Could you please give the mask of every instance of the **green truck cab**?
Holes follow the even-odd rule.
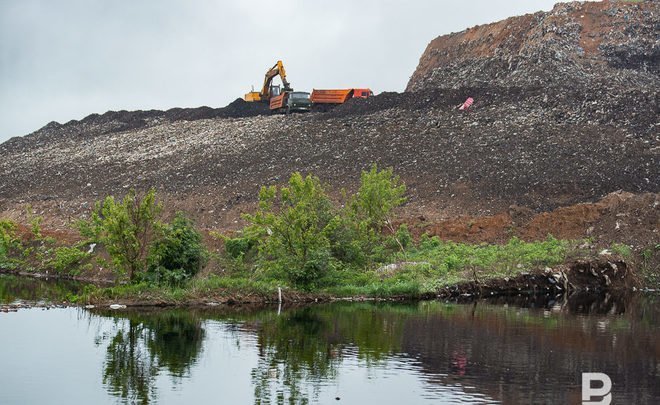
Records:
[[[312,104],[310,97],[310,93],[306,92],[292,91],[286,91],[270,99],[270,110],[274,113],[285,113],[287,114],[293,112],[307,112],[311,110]]]

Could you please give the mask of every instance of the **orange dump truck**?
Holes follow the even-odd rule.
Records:
[[[347,89],[337,89],[327,90],[313,89],[310,99],[315,104],[342,104],[352,98],[365,98],[373,96],[373,92],[367,88],[351,88]]]

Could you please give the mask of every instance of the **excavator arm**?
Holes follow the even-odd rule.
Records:
[[[282,61],[278,60],[274,66],[266,72],[262,88],[260,92],[253,91],[246,94],[244,99],[247,101],[269,101],[271,94],[271,88],[272,80],[279,75],[283,84],[283,91],[291,91],[293,90],[286,78],[286,73]]]
[[[286,78],[286,73],[282,61],[277,61],[277,63],[266,73],[264,82],[261,93],[263,95],[270,95],[270,88],[273,78],[279,75],[282,81],[284,91],[292,91],[289,83]]]

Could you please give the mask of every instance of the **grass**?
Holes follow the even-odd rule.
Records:
[[[150,304],[159,303],[172,305],[207,301],[260,301],[276,299],[279,287],[283,289],[285,296],[318,297],[420,298],[435,294],[443,287],[477,280],[481,282],[491,279],[501,279],[564,263],[568,258],[581,256],[585,253],[579,250],[580,241],[561,240],[551,237],[541,241],[526,242],[514,237],[504,244],[473,244],[444,241],[436,237],[423,236],[419,242],[408,244],[404,252],[394,249],[366,267],[342,264],[330,268],[318,283],[305,291],[298,290],[280,275],[260,269],[256,258],[244,259],[241,254],[237,259],[222,254],[215,257],[216,269],[202,277],[196,277],[179,287],[169,287],[146,282],[119,285],[107,288],[89,287],[79,295],[70,297],[73,302],[91,303],[129,301]],[[88,255],[77,246],[63,247],[44,242],[32,247],[19,246],[14,255],[9,254],[8,243],[0,244],[0,266],[6,268],[21,258],[21,263],[38,262],[62,275],[79,273],[82,266],[90,267]],[[632,254],[629,246],[614,243],[609,249],[627,259]],[[659,249],[657,245],[642,257],[650,263]],[[25,260],[39,252],[41,260]]]
[[[434,238],[423,238],[418,245],[395,255],[390,259],[394,263],[399,263],[394,270],[388,270],[384,265],[379,270],[348,274],[340,285],[328,287],[323,291],[336,296],[365,296],[379,298],[401,296],[415,298],[435,294],[441,287],[474,280],[475,276],[481,281],[492,278],[512,277],[518,274],[547,266],[553,266],[564,262],[568,253],[578,244],[549,237],[545,241],[525,242],[513,237],[507,244],[501,245],[455,243]]]
[[[172,305],[188,303],[199,301],[227,300],[232,299],[237,301],[251,297],[271,298],[276,296],[278,286],[272,282],[256,281],[245,278],[236,278],[220,277],[216,275],[211,275],[205,278],[194,279],[182,287],[161,286],[145,282],[134,284],[126,284],[109,287],[100,287],[90,286],[79,295],[71,298],[71,302],[84,303],[101,303],[126,300],[141,303],[158,303]]]
[[[482,281],[487,279],[509,277],[532,270],[562,263],[570,252],[574,250],[577,243],[548,237],[545,241],[527,242],[514,238],[502,245],[458,243],[425,237],[417,244],[404,251],[391,255],[387,263],[381,263],[367,269],[351,267],[335,269],[327,274],[323,284],[301,294],[309,296],[318,295],[337,297],[349,297],[392,298],[396,297],[417,298],[435,294],[443,286],[473,281],[476,276]],[[115,300],[126,300],[177,304],[204,299],[243,299],[247,297],[276,298],[279,286],[288,295],[301,293],[282,280],[276,279],[267,273],[251,270],[247,263],[240,262],[236,269],[227,271],[223,276],[213,274],[192,280],[183,287],[163,287],[144,283],[92,289],[79,296],[79,302],[103,302]],[[231,265],[232,261],[225,261],[224,265]],[[396,266],[385,266],[392,263]]]
[[[486,270],[491,273],[508,275],[522,269],[528,269],[541,266],[552,266],[562,263],[565,259],[568,251],[573,244],[568,241],[560,240],[550,237],[543,241],[525,242],[517,238],[513,238],[505,245],[485,244],[470,244],[441,241],[436,236],[432,238],[423,238],[418,246],[405,253],[399,255],[398,259],[414,262],[428,263],[425,270],[440,276],[445,274],[467,269],[475,269]]]

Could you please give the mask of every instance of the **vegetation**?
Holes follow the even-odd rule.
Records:
[[[244,216],[252,225],[244,232],[255,241],[253,245],[258,249],[260,266],[265,270],[271,272],[274,276],[283,278],[300,287],[314,287],[336,265],[331,255],[332,233],[339,221],[336,213],[318,178],[309,175],[304,178],[297,172],[289,180],[289,186],[278,189],[274,186],[262,188],[259,195],[259,208],[255,214]]]
[[[80,233],[96,242],[103,244],[111,258],[114,270],[120,278],[126,274],[131,282],[136,281],[141,274],[146,271],[150,245],[161,236],[157,235],[160,229],[159,216],[162,210],[161,204],[156,202],[155,190],[152,189],[143,196],[137,194],[132,189],[121,201],[117,201],[111,196],[106,197],[104,201],[97,202],[89,220],[80,224]]]
[[[47,272],[53,269],[57,274],[74,275],[80,272],[83,266],[87,265],[90,255],[84,251],[84,243],[79,243],[73,246],[63,246],[55,239],[42,234],[41,225],[42,217],[31,217],[30,222],[30,228],[25,228],[19,232],[19,226],[15,222],[5,219],[0,220],[0,269],[9,270],[21,270],[27,272]],[[28,208],[28,216],[31,216],[31,212]]]
[[[551,237],[544,241],[527,243],[513,237],[506,245],[476,245],[441,241],[438,237],[423,236],[416,245],[405,224],[396,229],[393,225],[393,211],[405,201],[405,187],[390,169],[380,170],[374,165],[370,170],[362,173],[360,187],[355,195],[345,197],[345,203],[339,206],[333,204],[318,178],[294,173],[286,186],[279,189],[273,186],[261,190],[257,212],[253,215],[246,215],[249,225],[235,238],[225,238],[225,257],[222,263],[229,273],[228,278],[244,284],[257,282],[300,290],[323,292],[339,296],[365,295],[378,297],[395,296],[420,296],[434,292],[442,285],[476,278],[505,277],[543,266],[552,266],[563,262],[574,245]]]
[[[0,222],[0,268],[13,269],[15,266],[15,260],[12,259],[13,253],[20,249],[20,241],[16,235],[17,226],[14,222],[3,219]]]
[[[172,223],[163,226],[161,237],[153,242],[149,252],[147,273],[146,278],[159,284],[166,284],[179,286],[183,283],[197,274],[206,263],[208,255],[203,243],[201,234],[194,228],[194,224],[181,213],[177,213]]]
[[[640,272],[646,284],[656,289],[660,288],[660,272],[657,270],[660,269],[660,242],[655,244],[652,244],[642,249],[639,258]]]
[[[82,263],[89,257],[89,253],[82,251],[80,247],[76,246],[71,247],[67,246],[61,246],[54,249],[52,259],[49,261],[48,266],[54,269],[57,273],[62,274],[68,273],[72,275],[78,272]]]
[[[90,242],[100,243],[106,250],[111,259],[113,269],[119,280],[126,277],[130,283],[137,283],[144,280],[160,285],[180,285],[197,273],[205,264],[207,255],[201,236],[192,223],[182,213],[178,213],[170,224],[161,221],[162,206],[157,200],[155,190],[152,189],[142,196],[132,190],[118,203],[111,195],[102,202],[97,202],[89,220],[80,222],[79,227],[82,235],[88,237]]]
[[[283,280],[300,289],[317,289],[331,283],[338,270],[353,266],[365,266],[375,261],[379,247],[383,239],[382,228],[387,225],[391,227],[391,211],[405,201],[403,195],[405,188],[389,169],[379,171],[375,164],[369,172],[363,172],[359,191],[350,198],[343,208],[334,205],[317,177],[310,175],[304,177],[299,173],[293,173],[286,187],[263,187],[260,192],[258,209],[254,215],[244,215],[249,224],[238,238],[225,240],[229,257],[244,259],[248,256],[254,258],[251,267],[256,274],[263,273],[270,277]],[[256,249],[256,254],[250,255],[252,249]]]

